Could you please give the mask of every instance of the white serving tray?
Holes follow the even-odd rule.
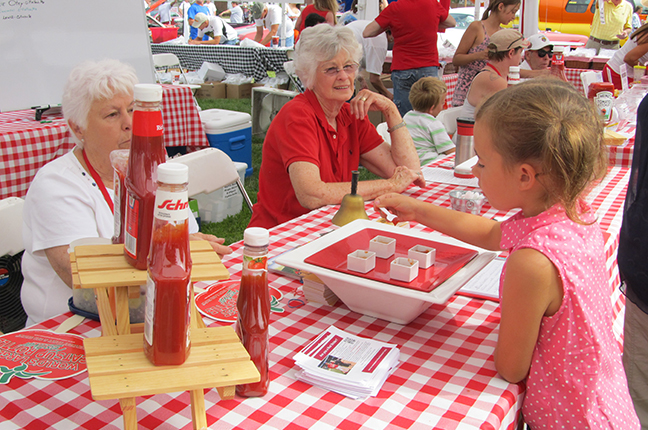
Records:
[[[279,264],[315,274],[353,311],[400,324],[407,324],[416,318],[434,303],[443,304],[472,277],[496,257],[497,253],[484,250],[438,233],[425,233],[367,220],[356,220],[324,236],[280,256],[276,260]],[[314,265],[304,262],[308,257],[349,236],[364,229],[382,230],[406,236],[416,237],[426,240],[440,242],[475,250],[480,253],[465,266],[443,283],[430,292],[419,291],[344,273]]]

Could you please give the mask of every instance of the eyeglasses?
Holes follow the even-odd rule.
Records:
[[[356,63],[353,63],[346,65],[341,69],[340,69],[336,67],[331,67],[324,70],[323,71],[324,74],[331,77],[333,76],[337,76],[340,71],[344,71],[347,75],[351,75],[356,73],[359,67],[360,66]]]
[[[543,58],[546,56],[548,56],[550,60],[551,59],[553,55],[553,51],[539,50],[538,49],[537,54],[539,58]]]

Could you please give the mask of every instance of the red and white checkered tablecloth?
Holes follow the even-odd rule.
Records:
[[[214,429],[376,429],[380,428],[441,429],[485,429],[514,428],[524,393],[524,384],[509,384],[497,375],[493,361],[500,317],[498,303],[455,295],[444,305],[434,305],[411,323],[405,326],[358,314],[339,303],[332,307],[309,303],[299,307],[291,307],[294,291],[301,297],[297,281],[270,273],[270,285],[283,291],[283,313],[272,312],[270,330],[270,391],[262,398],[220,400],[216,390],[207,390],[205,399],[208,423]],[[378,396],[363,401],[350,399],[296,380],[293,355],[329,325],[360,335],[399,345],[402,363],[387,380]],[[0,415],[4,420],[2,429],[80,428],[84,429],[123,428],[118,401],[92,401],[87,378],[83,375],[59,381],[24,380],[15,378],[0,388]],[[605,180],[590,192],[588,199],[597,210],[601,225],[611,236],[606,245],[610,275],[617,276],[615,254],[629,169],[612,166]],[[192,428],[189,393],[171,393],[137,398],[139,428]],[[337,206],[327,206],[271,229],[270,257],[318,238],[332,228],[330,220],[337,210]],[[460,188],[455,185],[431,183],[425,189],[411,188],[407,194],[434,204],[449,206],[449,190]],[[233,244],[234,253],[223,259],[234,279],[241,275],[242,243]],[[88,336],[99,336],[98,322],[86,322],[71,332]],[[511,214],[496,211],[486,203],[481,216],[504,218]],[[44,322],[41,327],[54,328],[68,317],[69,313]],[[623,299],[613,296],[622,325]],[[446,164],[453,158],[447,157],[434,165]],[[428,230],[420,225],[411,225],[414,230]],[[372,210],[367,209],[371,219],[378,217]]]
[[[446,101],[446,108],[452,106],[452,98],[454,90],[458,82],[458,73],[448,74],[442,76],[442,80],[446,83],[447,88]],[[567,78],[570,83],[572,83],[577,90],[583,92],[583,86],[580,77],[581,72],[588,71],[587,69],[565,69],[565,73]]]
[[[34,111],[30,110],[0,113],[0,200],[10,196],[24,197],[34,176],[42,166],[72,149],[74,145],[66,124],[60,115],[43,114],[41,121],[34,121]],[[167,146],[209,146],[190,88],[185,86],[164,85],[162,105],[163,117],[165,128],[165,142]]]

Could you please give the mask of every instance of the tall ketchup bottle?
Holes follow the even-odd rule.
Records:
[[[153,207],[155,198],[156,182],[156,174],[158,165],[165,162],[166,154],[163,139],[163,124],[160,103],[162,99],[162,86],[153,84],[136,84],[134,90],[135,107],[134,105],[132,139],[126,181],[126,210],[124,236],[124,251],[126,259],[130,264],[138,269],[146,269],[153,221]]]
[[[269,240],[269,234],[267,229],[254,227],[244,230],[243,270],[237,302],[238,313],[236,330],[238,335],[260,374],[260,382],[236,386],[236,392],[239,396],[248,397],[256,397],[266,395],[269,385],[269,336],[270,298],[267,277],[267,256]]]
[[[157,174],[158,178],[155,204],[154,221],[148,263],[144,341],[144,349],[146,357],[155,365],[178,365],[184,363],[190,352],[190,277],[192,264],[189,246],[189,230],[188,223],[189,213],[187,184],[188,180],[188,166],[174,163],[163,163],[158,167]]]

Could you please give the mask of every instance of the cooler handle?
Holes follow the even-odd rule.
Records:
[[[240,135],[229,140],[230,142],[230,149],[233,151],[240,150],[244,148],[245,148],[246,135]]]

